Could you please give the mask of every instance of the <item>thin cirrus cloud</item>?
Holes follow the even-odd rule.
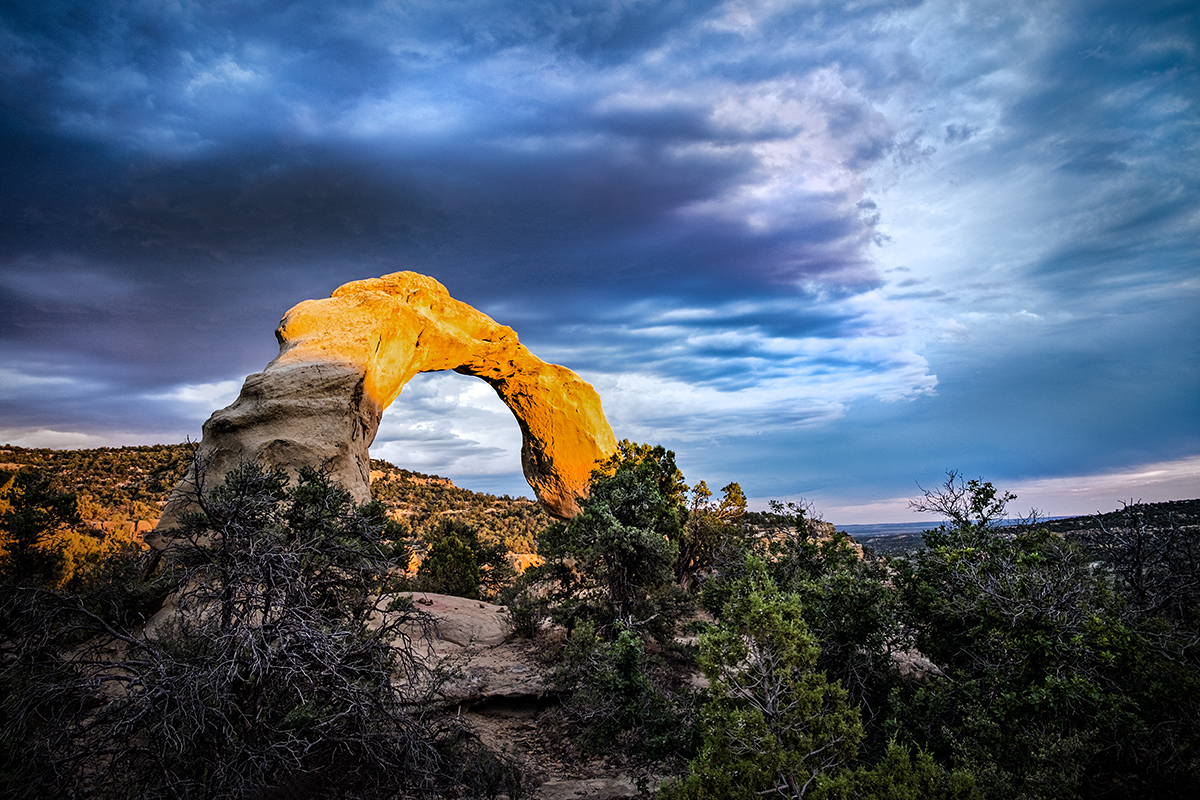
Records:
[[[694,478],[739,479],[755,497],[822,493],[842,509],[900,492],[951,467],[1017,480],[1120,472],[1140,463],[1176,463],[1200,450],[1200,432],[1189,400],[1200,388],[1195,317],[1198,200],[1196,12],[1180,3],[1055,2],[607,2],[293,3],[283,7],[79,2],[10,3],[0,15],[0,175],[0,334],[10,389],[0,395],[0,428],[22,442],[68,442],[39,430],[119,441],[195,436],[205,415],[275,354],[270,332],[286,308],[351,280],[408,268],[438,277],[456,296],[514,327],[535,353],[576,369],[599,388],[619,435],[668,443]],[[374,452],[496,490],[523,492],[508,411],[438,375],[410,386],[386,417]]]

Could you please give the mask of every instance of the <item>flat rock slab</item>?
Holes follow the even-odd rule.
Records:
[[[485,648],[469,648],[457,658],[450,658],[447,662],[453,676],[443,689],[443,695],[447,701],[471,704],[541,698],[546,693],[546,686],[538,666],[530,661],[525,644],[514,643]]]
[[[417,653],[426,653],[430,666],[439,667],[451,676],[439,693],[448,703],[484,703],[496,700],[506,701],[521,698],[540,698],[546,690],[540,666],[533,656],[529,642],[508,641],[510,631],[506,607],[481,601],[427,592],[402,593],[411,597],[415,607],[431,615],[435,621],[431,639],[417,638],[415,642]]]
[[[492,646],[502,644],[508,636],[509,628],[506,607],[481,601],[427,592],[415,592],[410,594],[417,609],[431,614],[435,619],[435,634],[434,649],[444,651],[446,643],[460,648]]]

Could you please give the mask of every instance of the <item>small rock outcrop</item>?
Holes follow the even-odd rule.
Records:
[[[435,279],[408,271],[344,284],[328,298],[301,302],[286,313],[276,331],[280,352],[262,372],[248,376],[235,403],[214,413],[204,425],[200,450],[207,462],[206,483],[212,485],[239,463],[252,460],[285,467],[294,474],[302,465],[322,466],[361,503],[370,500],[368,449],[375,437],[382,413],[417,373],[448,370],[479,377],[489,383],[515,416],[523,437],[521,456],[524,475],[549,513],[567,519],[578,513],[577,497],[586,495],[588,477],[596,463],[616,452],[616,440],[594,389],[569,369],[541,361],[519,342],[516,332],[455,298]],[[171,503],[157,529],[172,527],[185,502]],[[175,491],[180,499],[194,479],[190,474]]]
[[[516,640],[511,636],[507,608],[482,601],[426,592],[403,593],[411,598],[417,609],[428,613],[434,622],[427,635],[414,627],[406,631],[416,653],[432,668],[454,664],[438,692],[445,703],[477,704],[519,700],[536,702],[548,691],[531,642]],[[379,613],[371,619],[374,624],[383,624],[387,614]]]

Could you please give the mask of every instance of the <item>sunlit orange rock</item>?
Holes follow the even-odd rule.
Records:
[[[293,475],[302,465],[325,466],[359,503],[369,500],[369,447],[376,434],[381,415],[413,375],[450,369],[486,380],[514,414],[523,436],[521,456],[523,472],[542,504],[556,517],[568,518],[578,513],[577,497],[586,495],[588,476],[598,460],[615,453],[616,441],[594,389],[568,369],[541,361],[519,342],[516,332],[452,297],[437,280],[410,271],[342,285],[327,299],[303,301],[287,312],[276,331],[280,353],[261,373],[250,375],[233,405],[214,413],[204,425],[201,451],[210,461],[205,480],[210,487],[239,462],[254,460],[287,468]],[[170,505],[158,529],[173,525],[182,503]],[[176,490],[177,497],[189,484],[190,476]]]

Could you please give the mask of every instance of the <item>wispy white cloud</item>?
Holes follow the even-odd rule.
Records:
[[[193,95],[208,90],[243,90],[247,87],[259,84],[266,80],[265,76],[252,67],[243,67],[230,53],[225,53],[205,63],[199,62],[191,52],[183,54],[185,68],[193,74],[184,87],[185,94]]]
[[[81,383],[75,379],[61,375],[46,375],[32,374],[24,370],[8,368],[0,368],[0,398],[7,399],[13,399],[22,395],[38,393],[47,394],[53,393],[57,390],[74,389]]]
[[[489,385],[479,379],[450,372],[418,375],[405,386],[401,394],[384,415],[371,452],[372,456],[390,461],[402,467],[458,479],[485,476],[508,476],[514,493],[522,493],[520,456],[521,436],[515,418]]]
[[[90,263],[83,259],[55,254],[45,259],[21,258],[7,264],[0,276],[0,285],[33,302],[47,302],[86,307],[127,299],[135,294],[139,287],[135,282],[119,275],[114,275],[109,265]]]
[[[1113,510],[1123,502],[1157,502],[1179,499],[1200,499],[1200,455],[1177,460],[1137,465],[1123,470],[1094,474],[1060,476],[1016,481],[1010,489],[1018,496],[1017,508],[1047,509],[1046,513],[1057,515],[1076,515]]]
[[[172,404],[178,408],[181,414],[192,416],[200,415],[205,416],[213,411],[226,407],[236,399],[241,388],[243,381],[227,380],[213,383],[193,384],[184,384],[173,387],[166,391],[151,393],[144,396],[149,400]]]

